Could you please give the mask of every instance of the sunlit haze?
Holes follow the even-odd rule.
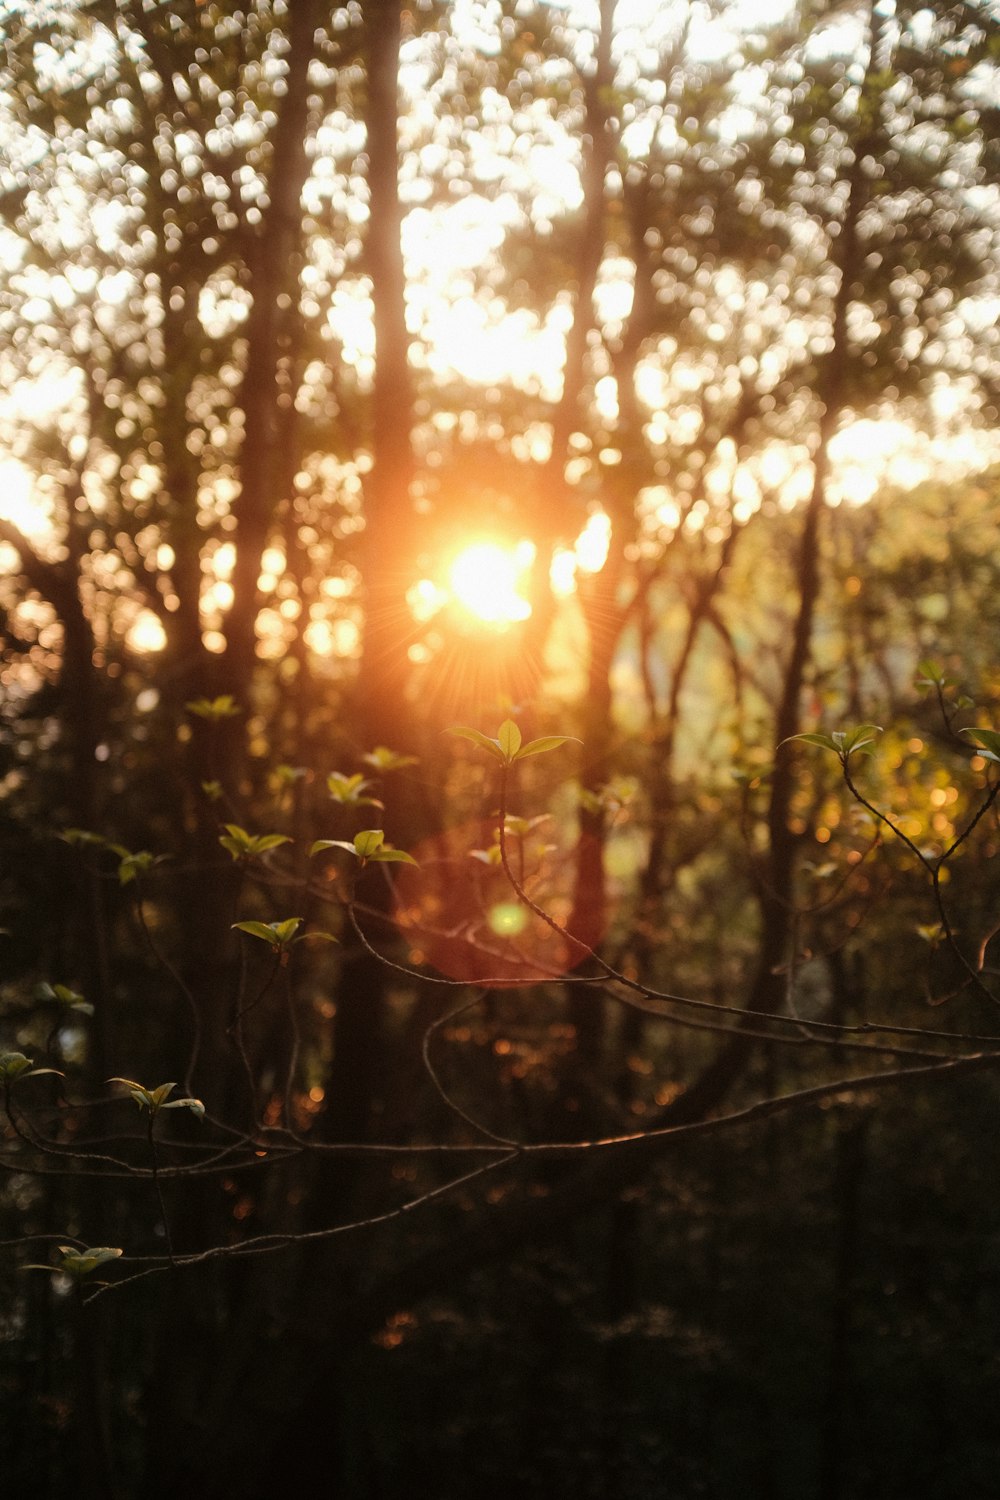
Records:
[[[452,564],[448,576],[451,591],[455,599],[467,613],[487,624],[502,625],[526,619],[531,613],[531,605],[521,590],[534,556],[534,545],[527,540],[512,548],[489,542],[474,543],[460,552]]]

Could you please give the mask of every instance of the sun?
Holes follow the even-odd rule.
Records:
[[[468,613],[483,623],[501,626],[524,620],[532,614],[531,605],[522,590],[534,556],[534,545],[528,541],[523,541],[512,547],[493,542],[476,542],[464,548],[455,558],[449,570],[448,582],[450,591],[457,603]]]

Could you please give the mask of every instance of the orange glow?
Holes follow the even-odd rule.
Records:
[[[451,978],[498,987],[535,983],[561,976],[578,965],[601,936],[610,915],[603,890],[577,887],[577,871],[591,866],[582,861],[573,834],[547,821],[523,835],[507,837],[508,856],[527,895],[563,924],[572,923],[573,937],[552,928],[519,899],[501,865],[489,855],[496,846],[496,824],[490,820],[457,825],[415,849],[418,865],[397,867],[395,921],[408,940],[413,961],[427,964]]]
[[[611,520],[603,511],[595,510],[590,516],[575,545],[575,555],[577,566],[581,571],[588,573],[597,573],[602,569],[607,559],[611,537]]]
[[[146,609],[141,611],[127,633],[126,642],[132,650],[142,654],[155,654],[163,650],[167,643],[165,630],[160,620],[152,611]]]
[[[534,544],[523,540],[513,548],[490,542],[476,542],[462,550],[451,565],[448,579],[450,592],[465,611],[484,623],[502,625],[524,620],[531,614],[531,605],[521,590],[534,557]]]
[[[47,506],[33,494],[33,480],[29,471],[15,459],[0,460],[0,516],[12,523],[31,541],[44,541],[52,536],[52,524]]]

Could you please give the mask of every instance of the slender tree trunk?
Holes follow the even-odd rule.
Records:
[[[820,571],[823,522],[826,514],[831,442],[838,429],[846,397],[849,352],[847,314],[861,268],[858,225],[868,192],[862,165],[865,137],[854,142],[847,178],[848,195],[843,220],[831,244],[831,261],[839,276],[832,312],[831,348],[822,368],[818,394],[822,405],[815,450],[812,491],[805,510],[797,567],[800,601],[775,724],[775,762],[767,815],[768,851],[765,874],[758,892],[762,922],[758,969],[750,1001],[750,1009],[780,1009],[784,981],[778,971],[785,961],[792,915],[796,837],[789,824],[795,781],[793,747],[787,742],[801,730],[801,695],[805,684],[821,581]],[[879,37],[873,10],[871,22],[872,35],[865,81],[874,69]]]
[[[320,0],[296,0],[289,8],[286,89],[272,139],[268,186],[269,206],[259,230],[250,264],[251,312],[247,322],[247,355],[240,400],[246,423],[240,466],[240,495],[236,506],[235,563],[232,578],[234,598],[228,621],[224,671],[227,690],[244,699],[250,689],[254,672],[259,563],[282,498],[277,485],[288,461],[278,448],[284,413],[295,394],[287,380],[282,384],[282,362],[294,323],[303,235],[301,196],[311,166],[308,151],[309,99],[308,71],[315,51],[315,33],[329,13]]]
[[[405,317],[405,277],[400,236],[402,214],[398,188],[398,79],[401,26],[401,0],[369,0],[366,5],[368,97],[366,113],[369,213],[365,253],[373,291],[376,361],[372,399],[371,468],[365,483],[365,523],[363,561],[366,613],[358,708],[367,743],[396,747],[413,736],[405,701],[409,664],[407,651],[413,626],[406,600],[407,589],[414,580],[419,535],[411,498],[413,395],[408,359],[409,341]]]
[[[396,749],[412,747],[414,731],[406,699],[410,621],[405,595],[414,564],[417,531],[410,496],[413,463],[411,447],[412,399],[404,302],[405,280],[400,238],[401,214],[398,187],[398,79],[402,16],[400,0],[372,0],[365,6],[368,95],[366,116],[370,218],[365,252],[373,285],[376,349],[372,410],[372,466],[365,489],[364,573],[366,613],[358,708],[362,732],[369,748],[380,743]],[[382,1072],[385,970],[369,953],[355,951],[345,963],[338,995],[333,1058],[323,1129],[332,1139],[365,1138]],[[391,798],[386,828],[392,842],[409,842],[412,811]],[[366,899],[379,910],[388,910],[389,892],[377,866],[364,873]],[[331,1166],[329,1180],[343,1192],[345,1173]]]

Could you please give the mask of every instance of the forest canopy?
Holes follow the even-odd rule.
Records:
[[[305,1480],[369,1496],[422,1473],[442,1498],[490,1491],[477,1433],[515,1431],[503,1487],[540,1495],[561,1474],[581,1495],[903,1496],[938,1463],[939,1495],[969,1494],[1000,1457],[967,1415],[996,1388],[996,1367],[975,1393],[955,1342],[970,1277],[981,1286],[980,1327],[997,1308],[994,1167],[997,848],[1000,319],[1000,33],[994,0],[765,5],[714,0],[365,0],[340,7],[316,0],[0,0],[0,1237],[13,1288],[0,1328],[0,1388],[16,1417],[10,1469],[26,1493],[108,1495],[280,1493],[290,1450]],[[915,1268],[943,1258],[936,1296],[892,1259],[906,1236]],[[769,1275],[783,1289],[773,1344],[759,1291]],[[731,1454],[712,1440],[719,1408],[734,1421]],[[178,1327],[185,1329],[187,1377],[171,1377]],[[948,1432],[946,1479],[925,1410]],[[800,1263],[772,1248],[777,1230],[802,1246]],[[904,1372],[935,1386],[907,1406]],[[772,1419],[791,1402],[793,1438]]]

